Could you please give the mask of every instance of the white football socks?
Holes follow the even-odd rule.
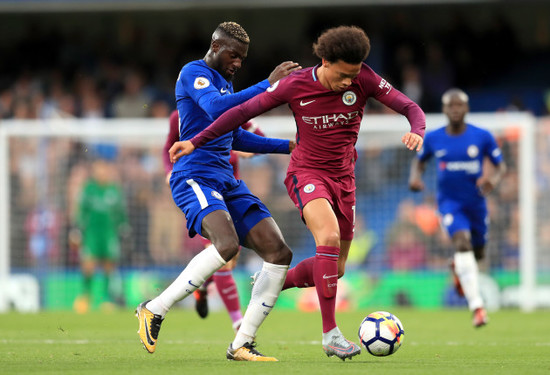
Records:
[[[473,251],[469,251],[467,252],[456,252],[454,256],[455,267],[455,271],[459,279],[470,309],[472,311],[483,306],[483,301],[480,293],[479,282],[479,271],[477,262]]]
[[[231,346],[236,349],[242,346],[247,342],[251,343],[255,340],[256,333],[259,327],[271,311],[278,298],[289,268],[289,265],[280,265],[264,262],[262,269],[257,276],[252,289],[250,302],[243,318],[241,326]]]
[[[177,302],[185,298],[191,294],[198,288],[216,271],[226,263],[213,245],[210,245],[194,257],[171,285],[166,288],[158,297],[147,303],[146,308],[153,313],[164,317],[170,308]]]

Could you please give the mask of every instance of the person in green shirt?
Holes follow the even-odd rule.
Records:
[[[105,160],[99,159],[92,163],[90,177],[85,183],[80,193],[76,218],[76,223],[81,233],[81,247],[80,260],[83,279],[83,294],[75,300],[74,308],[79,314],[89,311],[92,280],[98,266],[102,268],[105,276],[105,294],[108,304],[112,305],[114,298],[112,291],[114,276],[120,256],[120,237],[121,231],[126,231],[128,226],[124,193],[116,179],[113,166]]]

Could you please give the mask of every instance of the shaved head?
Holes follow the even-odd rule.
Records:
[[[467,94],[462,90],[457,88],[453,88],[448,90],[442,95],[442,104],[445,105],[449,105],[453,97],[457,97],[460,100],[465,103],[469,103],[469,98]]]

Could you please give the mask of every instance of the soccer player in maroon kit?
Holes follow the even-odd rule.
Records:
[[[382,78],[363,62],[367,57],[370,50],[370,41],[362,29],[354,26],[341,26],[324,31],[313,46],[314,53],[322,60],[319,65],[297,71],[277,82],[265,92],[226,112],[201,133],[189,140],[175,143],[169,151],[172,162],[213,139],[230,131],[246,121],[282,104],[288,104],[294,115],[297,128],[296,140],[297,145],[291,156],[285,183],[290,197],[301,212],[302,218],[316,241],[316,255],[298,264],[288,272],[283,288],[315,286],[320,304],[323,326],[323,349],[328,356],[335,355],[344,360],[360,353],[360,347],[343,336],[335,321],[335,300],[337,289],[337,279],[344,274],[346,261],[353,236],[356,198],[354,169],[357,156],[355,145],[367,100],[370,96],[409,119],[411,130],[402,137],[402,141],[409,150],[421,150],[425,128],[425,116],[420,107]]]

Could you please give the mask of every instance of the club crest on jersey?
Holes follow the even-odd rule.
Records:
[[[345,91],[342,97],[343,104],[350,106],[356,103],[357,98],[356,94],[352,91]]]
[[[203,77],[197,77],[194,82],[194,88],[198,90],[198,89],[202,89],[207,87],[210,85],[210,81],[207,78]]]
[[[453,223],[454,219],[453,215],[449,213],[443,216],[443,218],[442,222],[445,227],[448,227]]]
[[[304,192],[307,193],[312,193],[315,189],[315,185],[313,184],[307,184],[303,189]]]
[[[479,151],[478,147],[474,145],[470,145],[467,150],[467,153],[470,158],[474,158],[478,156],[479,152]]]
[[[220,200],[224,200],[223,199],[222,195],[218,192],[216,191],[212,191],[211,194],[214,198],[216,198]]]

